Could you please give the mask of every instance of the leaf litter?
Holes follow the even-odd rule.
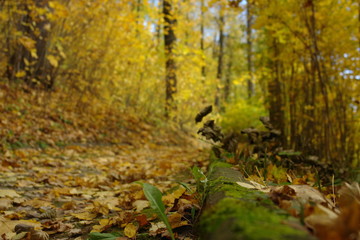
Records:
[[[8,152],[8,161],[16,160],[16,165],[8,165],[2,161],[1,169],[0,210],[0,239],[50,239],[77,239],[86,239],[89,233],[117,231],[121,233],[124,239],[131,239],[142,233],[158,236],[167,235],[166,227],[161,227],[161,222],[152,211],[141,187],[136,181],[146,182],[155,185],[162,191],[167,215],[178,239],[185,239],[190,233],[176,232],[176,229],[192,224],[191,209],[199,207],[196,197],[177,182],[181,181],[188,183],[192,181],[188,171],[194,165],[206,167],[205,156],[199,148],[188,148],[149,144],[139,148],[128,145],[96,146],[89,147],[76,145],[59,148],[49,148],[42,150],[35,150],[31,148]],[[20,224],[34,227],[33,232],[29,231],[24,236],[22,232],[16,233],[14,229]]]

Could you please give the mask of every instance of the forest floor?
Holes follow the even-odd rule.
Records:
[[[149,121],[110,109],[104,110],[75,111],[67,104],[59,105],[62,101],[47,102],[47,96],[26,96],[8,91],[6,97],[0,95],[0,195],[0,240],[26,240],[105,239],[153,239],[170,238],[166,227],[151,209],[150,204],[145,195],[141,183],[149,183],[160,189],[170,225],[174,231],[176,239],[197,239],[193,230],[203,200],[196,191],[196,181],[199,176],[191,175],[190,169],[195,166],[199,167],[199,173],[206,172],[209,162],[209,147],[191,135],[195,130],[184,130],[163,121]],[[334,185],[334,176],[331,184],[326,187],[320,185],[313,168],[302,163],[293,170],[280,166],[287,158],[273,153],[272,162],[265,162],[261,167],[258,154],[250,155],[241,161],[235,159],[234,155],[225,153],[220,160],[231,164],[231,168],[243,173],[250,184],[235,182],[243,188],[270,192],[269,197],[289,214],[298,218],[321,239],[352,239],[360,234],[360,188],[358,183],[349,184],[342,187]],[[255,171],[245,171],[253,165]]]
[[[120,232],[124,239],[138,238],[157,239],[168,234],[165,226],[161,224],[150,209],[139,182],[152,184],[162,190],[164,203],[169,215],[170,223],[178,239],[193,239],[192,227],[195,211],[200,208],[194,185],[194,181],[189,169],[195,165],[206,171],[208,152],[200,142],[183,131],[165,124],[157,126],[129,115],[110,111],[106,112],[79,113],[46,103],[39,98],[31,101],[31,96],[21,99],[16,92],[13,96],[9,93],[6,100],[0,101],[0,111],[2,115],[0,122],[0,151],[3,153],[0,158],[0,239],[48,239],[47,234],[53,239],[88,239],[89,232]]]
[[[154,223],[155,218],[151,215],[146,216],[142,213],[143,209],[149,207],[140,185],[133,182],[138,181],[150,183],[158,187],[162,192],[167,193],[165,197],[166,207],[174,212],[171,223],[174,228],[192,225],[193,219],[186,219],[186,213],[194,207],[199,208],[197,199],[178,182],[190,184],[194,181],[189,173],[189,168],[195,165],[206,167],[206,156],[201,149],[194,147],[163,146],[147,144],[140,148],[127,145],[99,146],[71,145],[61,148],[50,148],[43,150],[38,150],[30,148],[16,150],[11,154],[7,154],[6,159],[2,159],[0,182],[0,208],[2,212],[0,218],[0,234],[5,239],[9,239],[15,235],[14,230],[15,226],[19,224],[29,225],[47,232],[51,239],[86,239],[90,231],[100,232],[112,230],[120,232],[129,225],[129,231],[124,235],[130,238],[141,232],[155,236],[165,232],[165,228]],[[185,237],[191,237],[192,232],[185,232]],[[171,188],[176,191],[168,192]]]

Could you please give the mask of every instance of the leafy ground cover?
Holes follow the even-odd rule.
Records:
[[[41,99],[23,95],[20,99],[13,98],[0,104],[1,111],[4,117],[0,121],[1,128],[0,185],[0,235],[3,240],[16,239],[60,239],[149,239],[172,238],[171,228],[176,239],[197,239],[194,226],[207,194],[206,184],[207,180],[208,150],[203,149],[200,141],[189,137],[184,131],[170,125],[152,122],[134,117],[127,113],[103,111],[96,109],[88,112],[62,108],[58,105],[44,104]],[[199,131],[214,147],[214,158],[242,173],[248,183],[239,181],[239,186],[257,191],[266,191],[269,199],[289,214],[297,218],[308,230],[321,239],[352,239],[359,234],[359,203],[360,189],[357,183],[340,188],[340,184],[335,184],[334,174],[330,185],[324,186],[327,179],[320,179],[317,169],[328,169],[321,165],[316,165],[305,158],[300,158],[297,152],[276,150],[277,142],[262,141],[280,133],[268,126],[269,130],[260,132],[252,128],[243,132],[250,137],[246,140],[236,135],[224,136],[214,121],[208,120]],[[210,111],[199,112],[196,122],[200,122]],[[227,219],[226,210],[221,218]]]
[[[61,101],[56,101],[53,93],[53,101],[45,102],[46,96],[39,93],[36,97],[9,89],[8,94],[1,100],[0,109],[2,116],[0,123],[1,148],[0,165],[0,239],[88,239],[90,231],[93,239],[114,238],[120,234],[123,239],[132,238],[157,239],[168,235],[165,225],[161,223],[150,206],[139,183],[149,183],[161,190],[168,217],[176,237],[181,239],[192,238],[192,226],[196,212],[200,207],[192,184],[192,179],[189,169],[196,164],[205,171],[207,163],[206,154],[197,141],[191,138],[182,131],[169,125],[160,125],[117,111],[94,109],[87,111],[72,108],[67,105],[61,106]],[[32,225],[33,231],[28,230]]]
[[[0,232],[5,240],[15,235],[13,228],[19,224],[27,224],[43,230],[50,234],[50,239],[86,239],[88,232],[118,231],[131,238],[141,231],[154,236],[165,232],[165,228],[162,224],[156,225],[154,216],[150,213],[144,214],[143,209],[149,207],[149,203],[145,198],[142,187],[134,181],[148,182],[155,185],[166,194],[163,199],[168,210],[174,212],[170,216],[170,221],[173,228],[191,225],[193,220],[190,216],[193,208],[199,208],[197,200],[180,182],[189,183],[188,169],[195,164],[206,166],[203,155],[197,148],[187,149],[171,146],[147,145],[140,149],[132,146],[93,146],[89,147],[72,145],[59,149],[50,148],[45,150],[25,149],[19,149],[9,154],[2,160],[1,171],[1,187],[0,193],[1,223]]]

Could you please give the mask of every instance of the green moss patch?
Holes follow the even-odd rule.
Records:
[[[307,232],[296,229],[285,223],[292,219],[283,211],[278,208],[269,198],[266,194],[255,190],[247,189],[236,184],[237,181],[233,171],[220,167],[221,168],[214,167],[210,178],[207,201],[204,211],[200,219],[199,227],[201,239],[220,239],[224,240],[249,239],[311,239]],[[228,172],[232,173],[230,177],[225,174]],[[216,174],[216,179],[213,178]]]

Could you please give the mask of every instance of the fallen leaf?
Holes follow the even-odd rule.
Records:
[[[264,192],[270,192],[270,188],[266,186],[260,184],[254,181],[251,181],[250,179],[249,183],[243,182],[235,182],[242,187],[249,189],[253,189],[258,190]]]
[[[31,234],[31,240],[49,240],[49,236],[46,232],[39,230],[35,230],[37,231],[32,231]]]
[[[326,199],[319,191],[312,187],[308,185],[284,185],[286,186],[272,187],[270,193],[270,194],[273,199],[277,194],[277,198],[282,198],[283,196],[284,200],[288,200],[296,198],[298,200],[303,203],[309,202],[318,203],[327,203],[331,204],[331,202]]]
[[[12,202],[14,202],[10,199],[6,198],[2,198],[1,200],[0,198],[0,211],[3,211],[8,209],[12,207]]]
[[[151,225],[150,230],[149,228],[150,233],[155,234],[155,235],[165,230],[166,230],[166,226],[165,223],[161,222],[153,223],[152,221]]]
[[[130,224],[127,224],[124,230],[125,237],[126,236],[130,238],[134,238],[136,235],[138,229],[139,228],[132,223],[128,223]]]
[[[110,211],[108,205],[105,203],[104,203],[97,201],[93,201],[93,206],[91,210],[91,212],[95,213],[99,213],[103,215],[107,215],[109,212]]]
[[[175,190],[175,191],[164,196],[162,196],[162,201],[163,201],[165,205],[170,206],[174,203],[176,199],[178,199],[185,193],[186,189],[181,184],[178,189]]]
[[[35,208],[46,207],[54,207],[52,203],[48,201],[44,201],[39,199],[32,199],[34,200],[29,200],[22,203],[23,206],[31,206]]]
[[[30,235],[30,233],[28,232],[21,232],[17,234],[11,238],[11,240],[15,240],[28,239],[28,238]]]
[[[15,190],[9,189],[0,189],[0,198],[10,197],[11,198],[21,197]]]
[[[144,214],[140,214],[142,215],[139,215],[135,217],[139,224],[140,229],[141,227],[147,225],[149,223],[146,215]]]
[[[337,230],[335,229],[337,228],[336,223],[338,216],[338,215],[329,209],[325,207],[320,204],[317,204],[314,209],[314,212],[310,215],[304,219],[304,221],[307,227],[313,230],[315,234],[319,239],[324,239],[322,240],[328,239],[337,240],[344,239],[340,237],[341,233]]]
[[[88,212],[75,213],[71,213],[71,215],[81,220],[91,220],[97,217],[97,213],[90,212],[86,211]]]
[[[6,234],[11,233],[11,235],[15,235],[16,234],[12,231],[14,230],[16,225],[21,224],[32,226],[36,229],[38,229],[41,227],[41,223],[38,222],[34,220],[15,220],[17,221],[9,220],[5,219],[7,218],[1,217],[0,218],[0,237],[2,234]]]
[[[332,226],[337,218],[339,216],[338,215],[329,209],[325,207],[320,204],[318,204],[314,207],[314,211],[312,214],[305,218],[304,222],[305,220],[306,225],[315,230],[317,225]]]
[[[92,232],[101,232],[105,231],[105,230],[113,225],[113,221],[110,219],[100,219],[98,225],[94,225],[91,231]]]
[[[149,201],[145,200],[136,200],[136,201],[132,203],[134,204],[132,204],[135,209],[136,207],[136,211],[138,212],[140,212],[144,209],[150,206],[150,205]]]
[[[182,226],[188,225],[190,224],[186,221],[182,221],[182,217],[184,216],[179,213],[176,212],[172,214],[168,217],[171,227],[174,229]]]

